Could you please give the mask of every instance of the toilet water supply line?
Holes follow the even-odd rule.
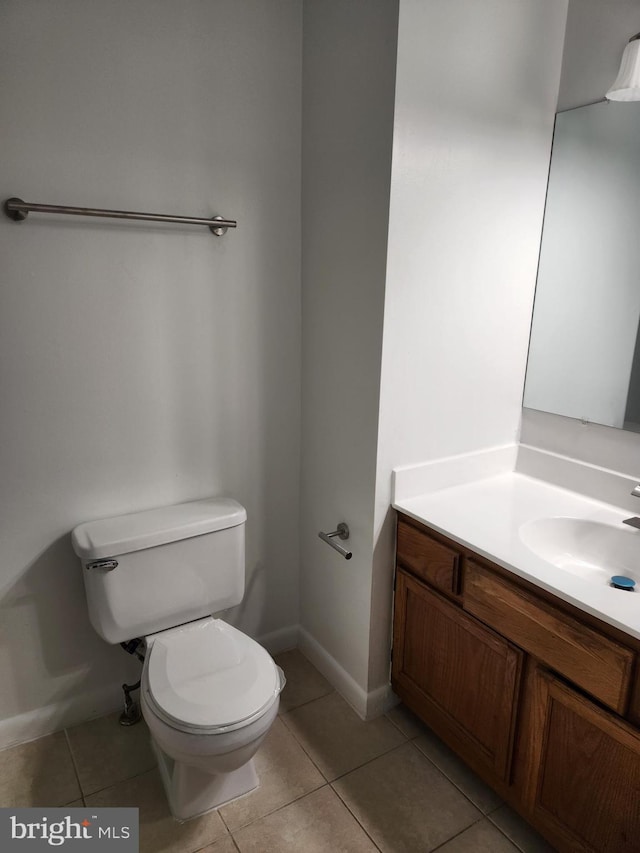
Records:
[[[120,725],[125,726],[131,726],[137,723],[141,720],[142,716],[139,703],[131,698],[131,693],[135,690],[139,689],[141,685],[141,678],[136,683],[130,685],[125,683],[121,686],[124,694],[124,708],[119,718]],[[144,641],[139,637],[129,641],[120,643],[121,646],[128,654],[135,655],[139,661],[144,662],[146,656],[139,650],[140,646],[144,646]]]

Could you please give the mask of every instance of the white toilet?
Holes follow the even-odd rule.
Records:
[[[254,640],[212,614],[240,603],[244,593],[244,537],[246,510],[233,499],[214,498],[81,524],[72,533],[73,550],[81,558],[90,618],[94,629],[110,644],[140,638],[145,640],[146,649],[141,684],[141,708],[149,728],[173,816],[180,820],[190,819],[247,793],[259,785],[252,759],[277,715],[284,676],[267,652]]]

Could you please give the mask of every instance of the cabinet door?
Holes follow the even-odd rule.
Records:
[[[397,574],[392,675],[393,688],[408,705],[428,722],[440,736],[472,763],[486,767],[501,780],[508,781],[512,748],[515,715],[523,653],[501,637],[400,569]]]
[[[528,807],[535,821],[550,830],[563,849],[596,853],[637,853],[640,848],[640,733],[587,698],[573,690],[547,671],[538,669],[534,676],[532,730],[529,746],[531,766],[528,776]]]

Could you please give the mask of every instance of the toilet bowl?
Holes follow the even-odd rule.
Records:
[[[72,533],[73,550],[81,558],[90,619],[97,632],[109,643],[122,643],[134,638],[143,639],[146,647],[141,682],[141,709],[149,729],[172,814],[180,821],[195,817],[247,793],[259,785],[252,759],[277,715],[284,675],[264,648],[233,626],[210,615],[241,603],[244,589],[244,533],[246,510],[230,498],[212,498],[79,525]]]
[[[172,813],[179,819],[194,817],[253,790],[259,784],[251,761],[278,713],[280,693],[285,683],[284,674],[262,647],[246,635],[219,619],[207,618],[146,637],[147,650],[141,681],[141,708],[151,734]]]

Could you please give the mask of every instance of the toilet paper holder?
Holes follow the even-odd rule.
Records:
[[[329,533],[320,531],[318,534],[319,538],[328,544],[337,551],[346,559],[348,560],[352,558],[352,552],[333,540],[337,537],[342,540],[348,540],[350,533],[349,528],[347,524],[341,521],[338,525],[336,530]]]

